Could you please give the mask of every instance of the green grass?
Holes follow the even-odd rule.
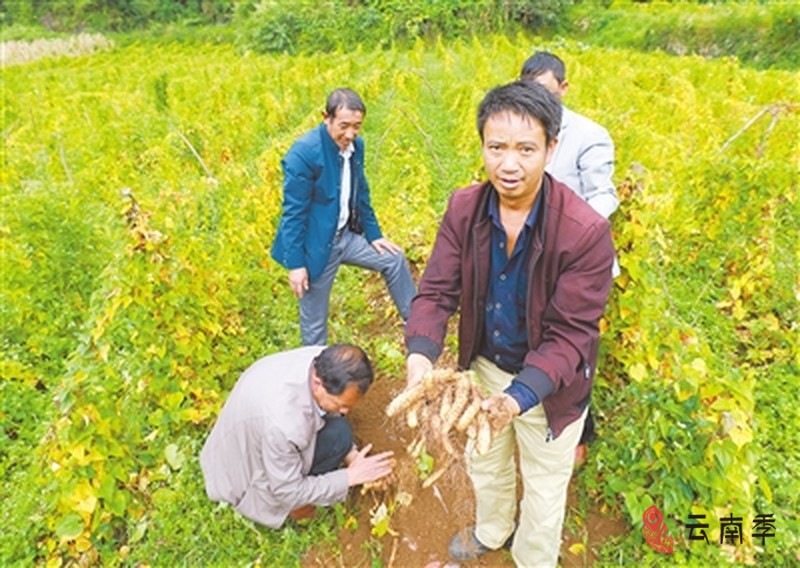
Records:
[[[300,524],[289,521],[283,530],[275,531],[261,527],[238,514],[228,505],[211,502],[205,495],[199,463],[195,456],[199,453],[200,445],[197,439],[184,439],[177,442],[187,457],[186,463],[180,470],[169,473],[161,488],[153,492],[152,504],[146,515],[128,525],[129,550],[126,562],[136,566],[139,562],[157,566],[299,566],[305,550],[315,544],[332,543],[336,536],[333,510],[322,511],[310,524]]]

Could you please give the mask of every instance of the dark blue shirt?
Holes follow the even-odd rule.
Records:
[[[492,223],[490,275],[486,305],[484,342],[480,353],[502,369],[516,375],[522,370],[528,347],[526,324],[526,303],[528,280],[528,258],[530,253],[532,237],[540,207],[541,192],[537,197],[509,256],[506,232],[501,221],[497,192],[491,192],[488,205],[488,215]],[[519,381],[514,381],[506,391],[518,402],[523,412],[539,402],[533,391]]]

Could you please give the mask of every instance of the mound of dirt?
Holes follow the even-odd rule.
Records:
[[[462,462],[456,462],[432,487],[424,489],[416,471],[415,461],[406,453],[406,447],[415,434],[399,420],[386,418],[385,407],[403,387],[399,380],[383,378],[374,383],[361,403],[355,407],[349,417],[359,445],[373,443],[373,452],[393,450],[397,461],[397,484],[393,494],[362,493],[352,490],[347,502],[347,511],[357,518],[357,528],[340,528],[338,551],[321,546],[308,552],[303,567],[370,567],[374,558],[379,558],[385,568],[454,568],[460,565],[450,560],[447,554],[447,543],[455,533],[474,522],[474,499],[471,485]],[[592,564],[597,546],[608,537],[624,533],[629,530],[625,522],[592,512],[582,525],[581,534],[564,534],[561,562],[562,566],[586,566]],[[397,506],[389,521],[391,531],[379,538],[371,535],[370,511],[400,492],[410,495],[411,502],[404,506]],[[459,566],[513,567],[514,563],[508,550],[490,552],[477,560]],[[570,503],[576,503],[576,482],[574,478],[570,488]],[[585,543],[574,553],[568,550],[575,543]],[[377,540],[381,544],[374,546],[366,544]]]

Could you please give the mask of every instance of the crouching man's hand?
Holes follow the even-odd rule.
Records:
[[[491,396],[482,402],[482,409],[487,411],[492,430],[496,432],[501,430],[511,423],[514,417],[520,415],[520,407],[516,400],[508,394],[503,393],[499,393]]]
[[[372,448],[372,444],[368,444],[360,450],[353,449],[344,460],[347,466],[348,487],[372,482],[382,478],[391,473],[395,465],[395,461],[393,458],[393,452],[389,451],[384,452],[370,456],[367,455]]]

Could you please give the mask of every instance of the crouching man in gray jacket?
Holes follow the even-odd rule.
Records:
[[[260,359],[243,373],[232,390],[200,454],[200,459],[207,494],[212,500],[228,502],[245,517],[272,528],[280,528],[287,516],[296,519],[312,516],[316,505],[326,506],[345,500],[349,487],[375,481],[388,475],[395,466],[391,451],[369,456],[371,443],[359,450],[354,446],[352,429],[345,416],[366,392],[373,379],[373,371],[369,359],[362,349],[354,345],[340,344],[328,347],[310,346],[271,355]]]

